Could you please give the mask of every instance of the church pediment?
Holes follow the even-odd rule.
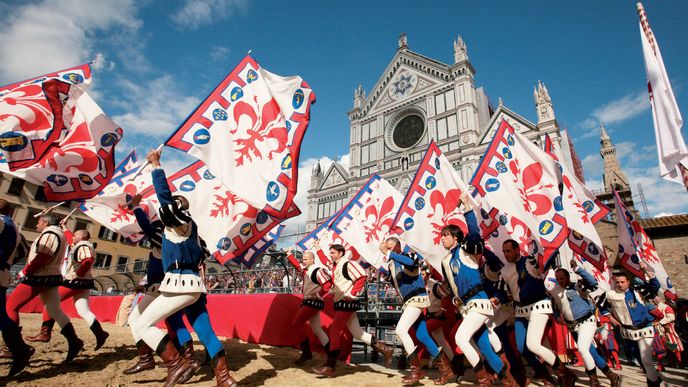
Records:
[[[322,183],[319,189],[326,189],[342,185],[346,185],[348,182],[348,174],[341,165],[334,161],[326,173]]]
[[[531,133],[537,132],[537,128],[536,125],[502,105],[500,105],[491,118],[484,132],[480,135],[478,144],[487,144],[491,141],[503,120],[505,120],[518,132],[527,136]]]

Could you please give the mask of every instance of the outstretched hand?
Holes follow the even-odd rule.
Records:
[[[162,149],[157,149],[159,150],[150,150],[147,155],[147,161],[152,165],[155,167],[160,166],[160,160]]]

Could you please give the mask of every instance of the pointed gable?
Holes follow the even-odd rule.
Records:
[[[322,183],[319,189],[321,190],[339,186],[341,185],[345,185],[349,182],[348,173],[338,162],[334,161],[326,173]]]
[[[502,105],[501,103],[492,116],[483,133],[481,133],[477,142],[479,144],[487,144],[491,141],[501,122],[505,120],[517,131],[527,136],[532,132],[537,132],[537,128],[535,124]]]

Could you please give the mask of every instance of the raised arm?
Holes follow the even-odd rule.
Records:
[[[152,174],[153,183],[158,200],[161,206],[173,203],[171,191],[167,182],[166,176],[164,171],[161,167],[160,160],[160,155],[161,151],[152,150],[147,154],[147,159],[154,168]]]

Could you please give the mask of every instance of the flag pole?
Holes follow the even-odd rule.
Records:
[[[35,218],[37,218],[52,211],[56,208],[66,203],[66,201],[63,201],[50,207],[45,209],[38,213],[33,216]]]
[[[149,164],[149,162],[147,159],[138,170],[135,175],[128,180],[128,181],[132,181],[138,177],[142,172]],[[158,146],[155,151],[157,152],[161,151],[164,145],[164,143]]]

